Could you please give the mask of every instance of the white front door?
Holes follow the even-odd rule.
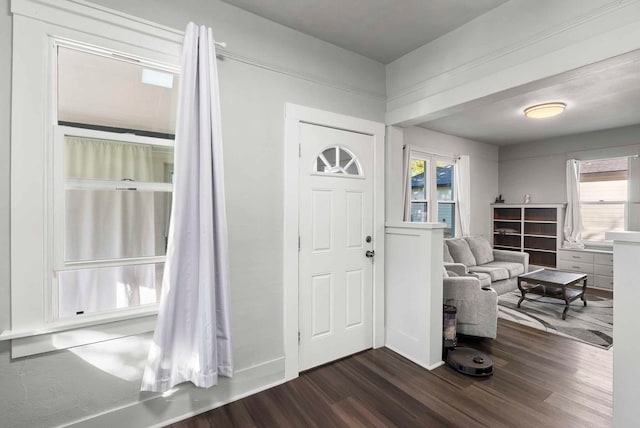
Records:
[[[299,261],[299,370],[305,370],[372,347],[373,289],[373,256],[366,252],[373,249],[373,159],[374,140],[372,136],[312,124],[300,123],[300,149],[299,176],[300,190],[299,225],[300,244]]]

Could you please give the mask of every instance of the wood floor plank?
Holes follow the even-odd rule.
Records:
[[[495,374],[487,378],[476,378],[463,375],[445,366],[428,371],[386,348],[370,350],[306,372],[293,381],[172,425],[176,428],[209,427],[423,427],[556,427],[560,428],[607,427],[612,425],[612,352],[504,320],[499,320],[498,339],[459,338],[460,345],[475,348],[491,355],[495,364]]]
[[[348,427],[375,428],[380,428],[392,426],[392,422],[386,418],[375,409],[372,409],[362,403],[358,400],[352,397],[349,397],[332,405],[332,406],[337,415],[343,420]]]

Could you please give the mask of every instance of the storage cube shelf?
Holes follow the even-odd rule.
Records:
[[[497,249],[525,252],[530,254],[530,264],[533,268],[540,267],[557,268],[557,253],[562,237],[562,225],[564,210],[564,204],[492,204],[493,212],[493,246]]]

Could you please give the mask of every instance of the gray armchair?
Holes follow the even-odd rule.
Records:
[[[443,280],[443,302],[457,307],[457,332],[461,334],[483,337],[495,338],[497,333],[498,300],[496,291],[490,288],[482,288],[479,278],[471,274],[467,276],[452,276],[456,273],[446,271]]]

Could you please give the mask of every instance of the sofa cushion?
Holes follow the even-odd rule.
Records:
[[[452,257],[447,244],[446,245],[446,241],[443,241],[443,259],[444,263],[454,263],[454,261]]]
[[[509,278],[509,271],[505,267],[497,266],[492,266],[492,263],[483,265],[470,267],[469,271],[473,273],[485,273],[491,276],[491,282],[494,282]]]
[[[482,265],[494,261],[493,250],[490,244],[487,239],[482,236],[475,237],[466,237],[464,238],[467,242],[474,256],[477,265]]]
[[[461,263],[469,267],[476,265],[476,261],[474,256],[468,244],[465,239],[459,238],[454,239],[449,239],[445,241],[448,247],[450,253],[455,263]]]
[[[492,266],[506,268],[509,273],[509,278],[512,278],[524,273],[524,265],[520,263],[510,262],[499,261],[495,261],[488,264],[488,265]]]

